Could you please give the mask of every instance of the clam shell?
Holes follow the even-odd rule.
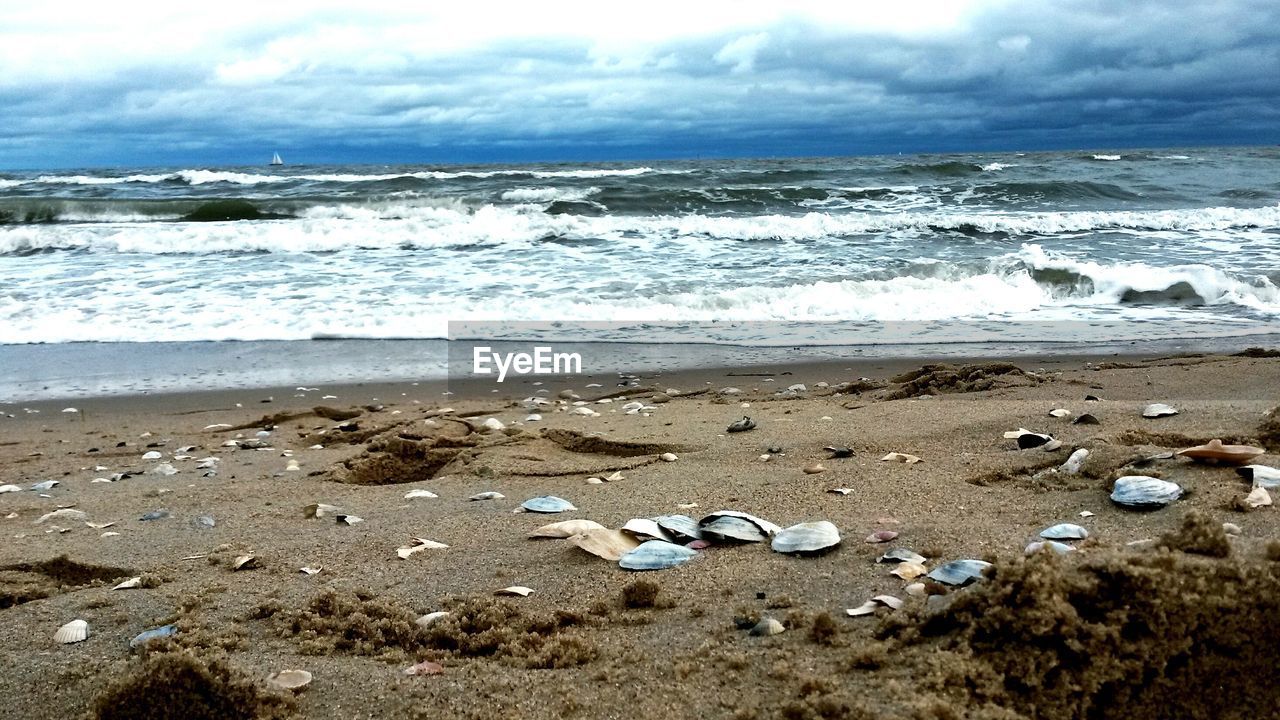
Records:
[[[621,530],[636,537],[641,541],[656,539],[670,542],[674,539],[655,520],[646,518],[632,518],[624,524]]]
[[[424,489],[414,489],[404,495],[404,499],[429,498],[437,498],[439,495]]]
[[[963,559],[950,562],[940,566],[927,574],[929,578],[947,585],[963,586],[982,579],[984,570],[991,567],[991,563],[973,559]]]
[[[574,519],[549,524],[539,527],[529,534],[528,538],[566,538],[593,530],[604,529],[603,525],[591,520],[581,519]]]
[[[745,415],[742,419],[730,424],[727,428],[727,432],[732,433],[743,432],[751,430],[756,427],[756,423],[750,418]]]
[[[1089,449],[1081,448],[1074,451],[1062,465],[1058,468],[1059,472],[1072,475],[1078,474],[1089,454]]]
[[[349,526],[360,523],[365,521],[361,517],[349,514],[337,514],[335,518],[336,523]]]
[[[130,640],[130,648],[137,648],[153,640],[172,636],[177,634],[177,626],[173,624],[169,624],[156,628],[150,629],[140,633]]]
[[[468,500],[473,501],[496,500],[505,498],[504,494],[492,491],[486,491],[470,496]]]
[[[701,539],[701,530],[697,522],[687,515],[665,515],[654,518],[658,526],[677,539],[689,539],[694,540]]]
[[[435,611],[421,616],[415,620],[415,624],[424,629],[441,619],[450,615],[449,611]]]
[[[1087,529],[1081,526],[1070,523],[1062,523],[1047,528],[1039,533],[1039,537],[1050,540],[1071,540],[1084,539],[1089,537],[1089,533]]]
[[[1179,411],[1171,406],[1161,403],[1148,404],[1143,410],[1141,415],[1145,418],[1156,418],[1176,415]]]
[[[273,674],[268,678],[268,682],[272,685],[281,689],[295,691],[304,688],[312,682],[312,674],[304,670],[285,670]]]
[[[619,561],[619,566],[624,569],[636,571],[645,571],[667,569],[681,565],[697,555],[696,551],[679,545],[661,540],[649,540],[638,547],[622,555]]]
[[[1119,505],[1135,509],[1157,509],[1165,506],[1181,497],[1184,490],[1175,483],[1148,476],[1125,476],[1116,480],[1111,495],[1112,501]]]
[[[1006,439],[1015,439],[1019,449],[1030,449],[1048,445],[1054,442],[1054,438],[1050,435],[1041,433],[1036,433],[1020,427],[1018,430],[1003,433]]]
[[[925,557],[906,548],[895,548],[884,553],[881,557],[877,559],[877,562],[890,562],[897,563],[908,562],[922,564],[928,562]]]
[[[494,594],[498,596],[513,596],[526,597],[534,592],[531,588],[520,586],[511,586],[495,591]]]
[[[1062,418],[1071,415],[1071,411],[1066,409],[1061,408],[1057,408],[1049,411],[1049,416],[1057,418]]]
[[[678,457],[675,453],[667,452],[659,456],[662,461],[667,462],[674,462],[678,460]]]
[[[87,622],[81,619],[76,619],[64,625],[57,630],[54,636],[55,641],[62,644],[69,644],[81,642],[89,637],[89,627]]]
[[[33,491],[42,492],[47,491],[60,484],[58,480],[48,480],[33,484],[30,488]]]
[[[1251,481],[1255,487],[1264,487],[1269,489],[1280,487],[1280,470],[1272,467],[1260,465],[1248,465],[1243,467],[1237,468],[1236,472],[1245,479]]]
[[[540,513],[556,513],[577,510],[577,508],[568,501],[555,496],[544,496],[528,499],[521,506],[525,511]]]
[[[139,576],[133,577],[119,583],[112,588],[112,590],[134,589],[142,586],[142,578]]]
[[[779,531],[772,539],[771,546],[774,551],[782,553],[818,553],[832,549],[842,541],[838,528],[830,521],[815,521],[797,524]]]
[[[1177,455],[1186,457],[1196,461],[1215,461],[1230,464],[1243,464],[1265,453],[1265,449],[1246,445],[1224,445],[1220,439],[1213,439],[1207,444],[1189,448],[1179,451]]]
[[[597,557],[614,562],[619,561],[623,555],[639,546],[639,541],[633,536],[619,530],[599,529],[590,531],[568,538],[569,543]]]
[[[1024,551],[1026,555],[1033,555],[1047,547],[1057,554],[1065,554],[1077,550],[1073,546],[1060,542],[1052,540],[1046,541],[1036,541],[1028,544]]]
[[[785,631],[785,626],[779,621],[773,618],[763,618],[755,625],[750,629],[749,634],[753,636],[770,636],[779,634]]]
[[[505,425],[498,419],[491,417],[482,422],[480,427],[484,429],[484,431],[501,431],[505,429]]]
[[[708,525],[721,518],[734,518],[743,520],[754,525],[766,536],[772,536],[782,529],[778,526],[757,516],[742,512],[730,510],[723,510],[708,514],[699,520],[699,525],[705,534]]]
[[[910,580],[921,576],[927,574],[928,570],[924,564],[916,562],[901,562],[889,573],[904,580]]]
[[[161,458],[162,454],[157,451],[148,451],[142,455],[142,460],[157,460]]]
[[[881,458],[881,461],[896,462],[907,464],[915,464],[922,461],[920,457],[906,453],[896,452],[891,452]]]
[[[708,523],[701,525],[701,532],[704,539],[720,541],[753,542],[762,542],[768,538],[767,534],[762,531],[759,526],[747,520],[737,517],[721,516]]]

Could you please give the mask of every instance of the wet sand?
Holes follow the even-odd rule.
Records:
[[[1280,402],[1280,359],[1209,356],[1174,358],[1016,358],[1019,371],[981,373],[968,384],[892,382],[921,360],[881,360],[693,371],[637,378],[640,388],[618,387],[618,377],[525,379],[502,386],[404,382],[106,398],[0,405],[0,480],[24,489],[0,495],[0,636],[7,660],[0,717],[72,717],[98,709],[102,716],[159,716],[202,692],[248,713],[326,717],[928,717],[1234,717],[1280,693],[1247,683],[1219,699],[1206,676],[1267,675],[1252,665],[1277,635],[1268,544],[1280,538],[1275,509],[1235,510],[1250,486],[1231,470],[1172,459],[1135,471],[1130,461],[1216,437],[1279,448],[1265,415]],[[783,526],[823,518],[839,526],[845,542],[818,558],[780,555],[764,544],[712,545],[680,568],[632,574],[558,540],[528,540],[529,530],[553,521],[584,517],[615,529],[631,518],[682,512],[697,518],[721,508],[749,512]],[[903,594],[904,583],[874,559],[893,546],[910,548],[937,564],[965,557],[997,562],[995,576],[931,602]],[[1107,486],[1117,475],[1141,473],[1175,480],[1190,492],[1167,509],[1140,514],[1111,504]],[[571,414],[572,404],[543,408],[541,422],[527,422],[519,401],[542,389],[551,403],[567,388],[588,399],[627,390],[644,402],[668,387],[681,391],[649,413],[626,415],[623,397],[592,405],[599,417]],[[1186,552],[1195,543],[1130,543],[1176,532],[1190,512],[1199,532],[1213,534],[1224,520],[1241,526],[1225,558]],[[1023,549],[1045,526],[1080,522],[1092,535],[1069,557],[1023,559]],[[272,702],[265,678],[290,667],[313,672],[312,684],[283,703]],[[1001,434],[1021,427],[1054,435],[1065,443],[1058,451],[1020,450]],[[554,516],[511,512],[541,494],[568,498],[579,510]],[[851,618],[843,612],[880,593],[902,597],[904,609]],[[1081,476],[1034,476],[1081,447],[1092,451]],[[310,503],[329,503],[364,520],[351,526],[303,515]],[[545,428],[598,435],[597,452],[577,452]],[[310,411],[320,405],[360,411],[349,432]],[[76,617],[89,622],[86,641],[60,646],[53,633]],[[131,652],[131,637],[174,622],[179,634]],[[739,626],[763,616],[779,619],[787,632],[754,638]],[[231,439],[255,440],[260,417],[276,414],[262,450],[224,446]],[[450,545],[399,559],[395,551],[420,536]],[[69,505],[105,528],[40,516]],[[1151,714],[1156,692],[1182,694],[1175,714]],[[1169,402],[1180,414],[1148,421],[1139,414],[1148,402]],[[422,631],[412,620],[436,609],[454,611],[443,624]],[[425,659],[444,666],[439,675],[407,676],[402,670]],[[1129,664],[1086,661],[1090,651],[1112,655],[1130,648]],[[528,598],[494,598],[493,591],[515,584],[535,590]],[[759,424],[753,432],[726,434],[725,427],[746,414]],[[863,538],[878,528],[901,533],[893,543],[869,544]],[[881,462],[889,451],[918,455],[918,465]],[[852,458],[827,460],[826,445],[850,446]],[[136,575],[148,587],[112,591],[113,584]],[[505,431],[471,432],[490,416],[503,422]],[[45,479],[60,481],[45,497],[26,488]],[[1140,591],[1143,598],[1116,609],[1115,595]],[[257,567],[234,571],[234,558],[252,554]],[[205,457],[218,457],[214,477],[195,467]],[[416,482],[369,485],[349,482],[389,477]],[[610,441],[649,443],[638,456]],[[91,480],[126,471],[143,473],[105,484]],[[481,491],[500,491],[506,499],[470,502]],[[776,395],[796,382],[808,388],[795,398]],[[1082,412],[1096,415],[1100,425],[1071,424]],[[428,489],[439,498],[404,499],[412,489]],[[171,476],[149,472],[162,462],[179,470]],[[617,470],[623,479],[587,485]],[[1192,613],[1210,598],[1215,612]],[[1193,639],[1170,650],[1168,637]]]

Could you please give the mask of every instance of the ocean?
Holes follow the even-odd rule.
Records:
[[[822,347],[865,353],[887,345],[978,341],[1080,344],[1223,340],[1274,334],[1280,317],[1280,147],[1150,150],[471,166],[283,166],[0,172],[0,364],[0,396],[156,389],[194,382],[192,358],[222,358],[215,383],[277,380],[266,369],[236,376],[237,358],[273,356],[282,341],[345,356],[379,347],[375,372],[410,377],[435,367],[414,348],[437,348],[443,338],[557,337],[562,340],[793,348]],[[209,203],[229,200],[261,218],[199,221]],[[120,357],[145,359],[164,367],[141,379]],[[89,367],[107,380],[83,379]]]

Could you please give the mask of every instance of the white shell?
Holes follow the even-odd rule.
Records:
[[[696,556],[697,552],[685,547],[661,540],[649,540],[633,550],[622,555],[619,560],[619,566],[624,569],[637,571],[658,570],[671,568],[682,564]]]
[[[826,520],[796,524],[780,531],[772,539],[771,546],[774,551],[782,553],[816,553],[832,549],[842,541],[838,528],[832,523]]]
[[[639,541],[633,536],[618,530],[598,529],[572,536],[567,539],[569,543],[597,557],[617,563],[623,555],[639,546]]]
[[[483,492],[473,495],[468,498],[471,501],[478,501],[502,499],[506,497],[503,494],[492,491],[486,491],[488,492]]]
[[[1089,454],[1089,449],[1081,448],[1074,451],[1062,465],[1057,469],[1062,473],[1072,475],[1078,474]]]
[[[437,621],[450,615],[450,612],[446,611],[437,611],[428,613],[416,619],[415,623],[422,628],[426,628]]]
[[[1058,554],[1065,554],[1077,550],[1073,546],[1060,542],[1052,540],[1046,541],[1036,541],[1028,544],[1024,551],[1025,555],[1033,555],[1039,552],[1047,546],[1054,552]]]
[[[415,543],[414,545],[402,547],[397,550],[398,557],[402,559],[406,559],[415,553],[428,549],[445,549],[450,547],[446,544],[422,538],[414,538]]]
[[[1161,403],[1148,404],[1143,410],[1141,415],[1145,418],[1156,418],[1174,415],[1178,414],[1179,411],[1171,406]]]
[[[554,496],[542,496],[526,500],[521,506],[525,511],[540,513],[555,513],[578,510],[577,508],[565,499]]]
[[[1253,488],[1245,500],[1248,505],[1253,508],[1269,506],[1273,503],[1270,495],[1266,488],[1259,486]]]
[[[782,633],[786,628],[782,623],[773,618],[763,618],[754,626],[749,631],[751,636],[770,636]]]
[[[322,503],[314,503],[304,508],[304,515],[308,518],[320,518],[342,512],[340,508],[336,506]]]
[[[162,454],[157,451],[150,451],[143,454],[142,459],[145,460],[157,460],[161,458]]]
[[[529,538],[567,538],[593,530],[604,529],[604,526],[594,521],[585,519],[574,519],[549,524],[539,527],[529,534]]]
[[[642,541],[652,539],[656,539],[671,542],[673,539],[669,533],[661,527],[655,520],[647,518],[632,518],[625,523],[621,529],[622,531],[635,536]]]
[[[268,679],[269,683],[279,688],[287,690],[299,690],[310,684],[312,680],[312,674],[304,670],[285,670],[273,674]]]
[[[896,462],[907,464],[914,464],[923,461],[917,456],[905,453],[895,452],[891,452],[881,458],[881,461]]]
[[[424,489],[414,489],[405,494],[404,499],[427,498],[437,498],[439,495]]]
[[[337,514],[335,518],[336,523],[349,526],[359,523],[364,522],[363,518],[349,514]]]
[[[1042,538],[1052,540],[1068,540],[1085,539],[1089,537],[1089,533],[1087,529],[1081,526],[1070,523],[1062,523],[1047,528],[1038,534]]]
[[[534,591],[530,588],[522,586],[512,586],[495,591],[494,594],[500,596],[515,596],[526,597]]]
[[[489,431],[501,431],[505,429],[505,425],[498,419],[490,417],[485,420],[481,425],[482,428]]]
[[[237,557],[233,560],[232,567],[233,571],[237,571],[247,569],[252,569],[257,567],[256,558],[254,555],[242,555]]]
[[[1068,416],[1072,413],[1070,410],[1059,408],[1049,411],[1049,415],[1056,418],[1060,418]]]
[[[1237,473],[1248,480],[1252,482],[1255,487],[1262,487],[1270,489],[1280,487],[1280,469],[1261,465],[1249,465],[1237,468]]]
[[[1140,509],[1153,509],[1163,507],[1181,497],[1183,489],[1175,483],[1148,476],[1125,476],[1116,480],[1111,497],[1112,501],[1122,506]]]
[[[673,453],[667,452],[660,455],[660,460],[667,462],[674,462],[678,460],[678,456]]]
[[[6,484],[4,485],[0,485],[0,494],[14,492],[21,492],[21,488],[19,486],[11,484]]]
[[[64,508],[47,513],[43,515],[33,523],[36,524],[41,524],[48,520],[60,520],[70,522],[82,522],[87,521],[88,514],[83,511],[69,508]]]
[[[81,619],[76,619],[64,625],[58,629],[54,636],[54,640],[59,643],[66,644],[70,644],[80,642],[86,639],[89,635],[89,627],[87,622]]]
[[[112,590],[134,589],[142,586],[142,579],[139,575],[138,577],[133,577],[121,582],[112,588]]]

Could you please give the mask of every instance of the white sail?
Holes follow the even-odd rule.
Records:
[[[284,164],[278,152],[274,152],[273,156],[270,164],[274,166],[277,165],[282,165]]]

